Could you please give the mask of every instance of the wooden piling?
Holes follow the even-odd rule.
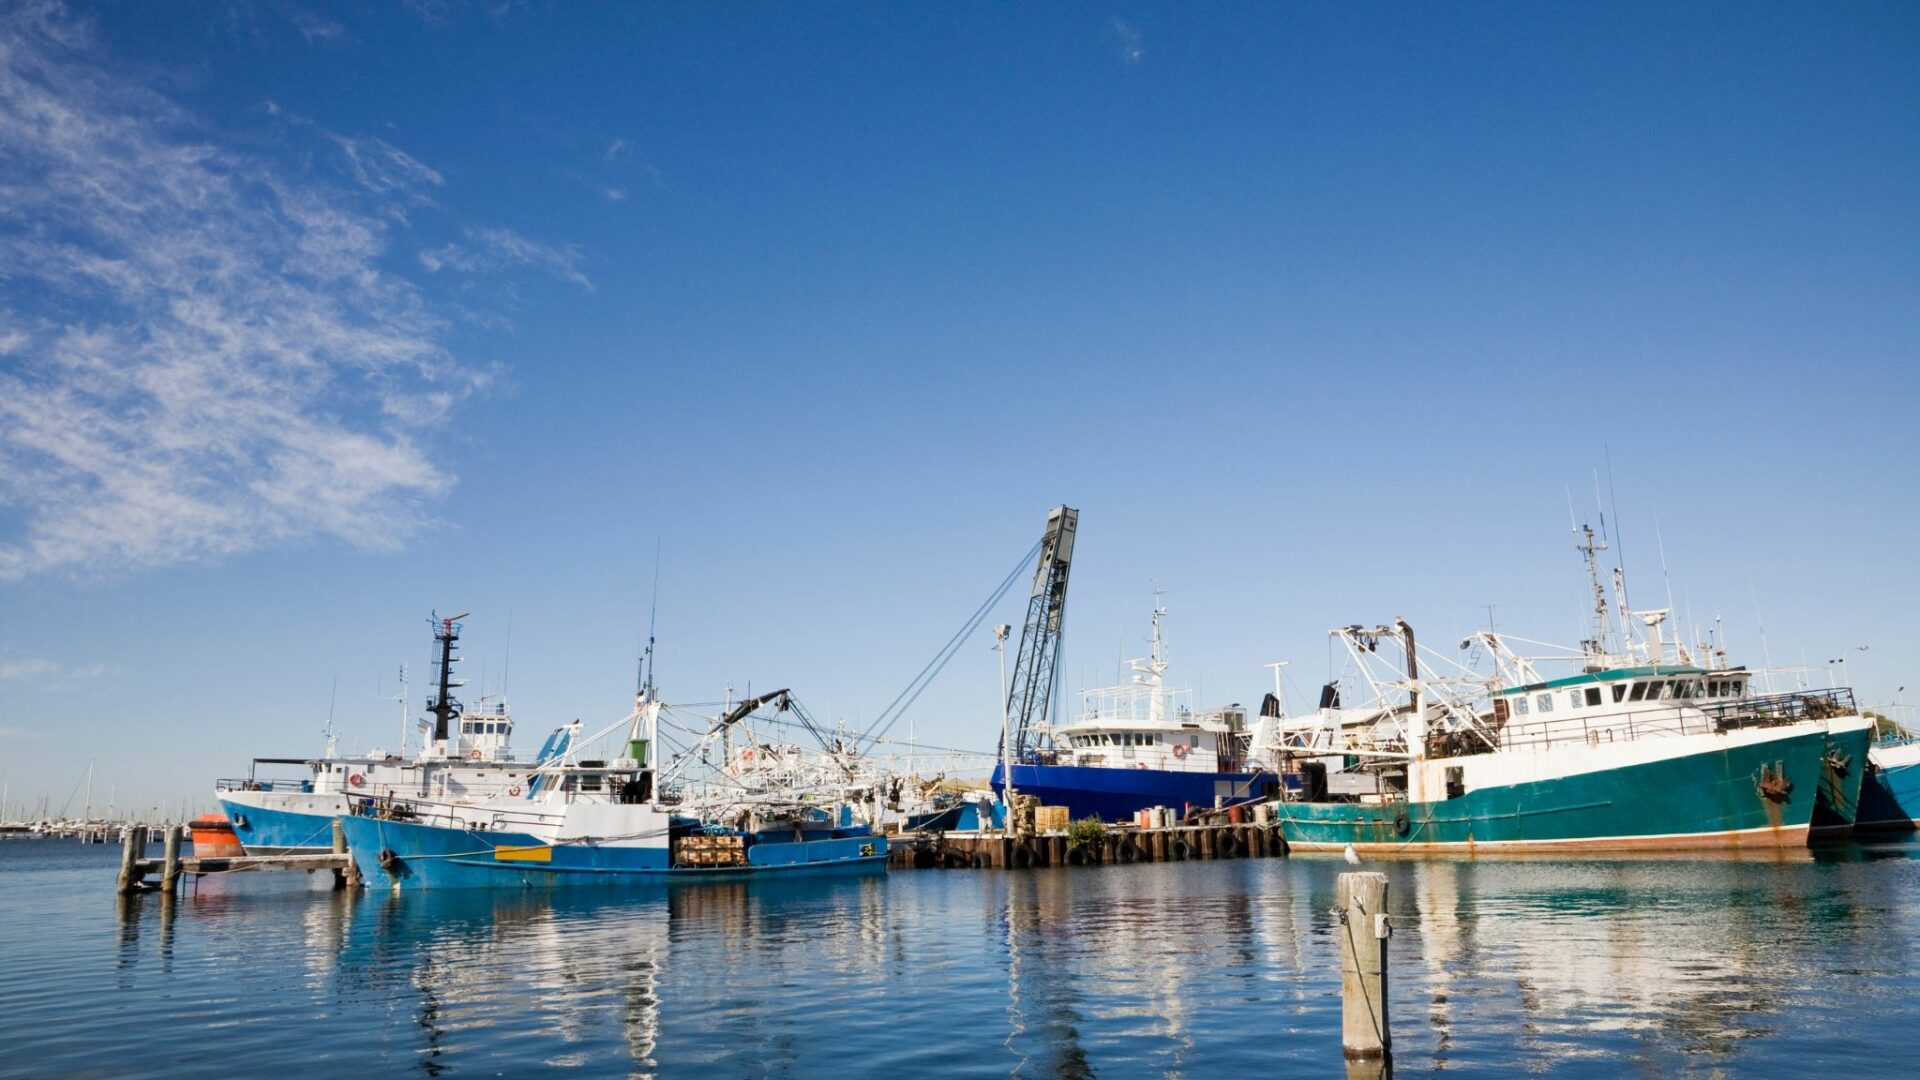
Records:
[[[145,845],[136,846],[136,827],[126,827],[122,833],[123,849],[117,884],[117,890],[120,895],[127,895],[137,891],[140,879],[137,867]]]
[[[163,864],[161,888],[165,894],[172,895],[178,886],[181,874],[180,863],[181,829],[178,824],[169,824],[167,828],[163,849]]]
[[[1337,911],[1341,924],[1337,929],[1342,961],[1342,1027],[1344,1056],[1349,1059],[1384,1058],[1391,1050],[1388,1000],[1386,907],[1388,883],[1385,873],[1357,872],[1339,874]]]
[[[336,817],[331,823],[331,852],[337,855],[346,855],[348,851],[342,824]],[[350,859],[345,869],[338,868],[333,870],[333,889],[338,890],[346,889],[351,883],[349,871],[353,868]]]

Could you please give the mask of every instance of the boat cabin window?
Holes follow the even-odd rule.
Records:
[[[1513,708],[1516,715],[1525,716],[1529,714],[1529,703],[1527,698],[1523,695],[1518,695],[1513,698]]]
[[[1741,695],[1743,691],[1743,681],[1736,680],[1731,683],[1731,695],[1736,697]]]
[[[1635,683],[1632,688],[1630,700],[1634,702],[1642,701],[1645,697],[1648,683]]]
[[[1553,695],[1545,693],[1537,695],[1535,700],[1535,704],[1538,711],[1543,714],[1553,711]]]
[[[1200,744],[1198,735],[1189,735],[1189,747],[1197,748]]]
[[[1585,704],[1589,706],[1597,706],[1602,704],[1602,696],[1599,687],[1589,687],[1584,690]]]
[[[1624,698],[1628,688],[1627,684],[1619,683],[1612,686],[1612,701],[1619,704]]]

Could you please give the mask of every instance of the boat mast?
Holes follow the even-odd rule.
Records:
[[[399,692],[397,700],[399,705],[400,721],[400,734],[398,752],[401,756],[405,756],[409,724],[409,714],[408,703],[410,696],[407,665],[403,662],[399,668]]]
[[[1427,755],[1427,735],[1429,730],[1426,697],[1423,693],[1413,628],[1403,618],[1396,616],[1394,627],[1402,636],[1412,707],[1410,725],[1407,735],[1408,751],[1413,759],[1424,759]]]
[[[465,684],[452,678],[452,667],[460,658],[453,655],[454,644],[459,640],[460,625],[457,621],[471,613],[442,618],[435,613],[434,634],[436,643],[440,646],[440,654],[437,662],[438,686],[436,697],[430,702],[428,710],[435,718],[433,737],[445,754],[453,719],[461,714],[461,704],[451,697],[451,689]]]
[[[1575,548],[1582,553],[1589,571],[1590,583],[1594,599],[1593,614],[1593,637],[1581,644],[1590,662],[1596,664],[1610,654],[1610,625],[1606,592],[1599,573],[1598,553],[1609,549],[1606,540],[1598,539],[1591,525],[1582,525],[1575,531],[1579,541]]]

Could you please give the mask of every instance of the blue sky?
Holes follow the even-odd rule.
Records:
[[[1641,591],[1661,589],[1655,522],[1683,615],[1723,616],[1736,660],[1785,665],[1840,657],[1867,699],[1890,700],[1916,668],[1914,368],[1920,354],[1920,17],[1910,5],[1037,6],[29,5],[0,23],[0,766],[14,801],[64,800],[90,759],[124,803],[197,797],[252,756],[317,751],[330,704],[347,746],[393,741],[393,669],[406,660],[424,683],[428,610],[470,610],[467,676],[506,687],[524,729],[624,711],[660,546],[660,677],[670,699],[712,701],[724,687],[791,685],[817,716],[864,727],[1011,567],[1059,501],[1083,510],[1064,669],[1070,692],[1141,652],[1155,578],[1165,584],[1177,673],[1209,702],[1256,700],[1278,658],[1304,686],[1327,675],[1327,627],[1405,616],[1436,642],[1485,620],[1543,640],[1576,640],[1583,579],[1567,530],[1569,489],[1585,519],[1610,462],[1627,562]],[[916,707],[923,738],[971,748],[993,743],[995,663],[982,634]]]

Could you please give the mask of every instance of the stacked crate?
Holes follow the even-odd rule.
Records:
[[[746,865],[746,856],[743,835],[690,835],[679,838],[675,843],[676,865],[691,867],[721,867]]]
[[[1066,831],[1070,823],[1069,808],[1064,806],[1042,806],[1035,809],[1035,823],[1036,831],[1045,833]]]

